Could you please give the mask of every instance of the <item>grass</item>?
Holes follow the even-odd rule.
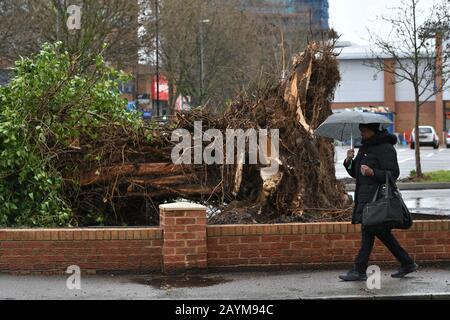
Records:
[[[416,173],[414,169],[410,174],[411,179],[415,181],[416,182],[432,182],[441,183],[450,182],[450,171],[443,170],[426,173],[425,173],[423,178],[421,179],[416,178]]]

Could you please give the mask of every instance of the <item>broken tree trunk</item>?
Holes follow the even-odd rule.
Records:
[[[170,126],[151,128],[155,140],[147,141],[145,132],[128,137],[125,133],[112,133],[118,137],[110,139],[106,136],[99,139],[103,144],[90,142],[89,148],[103,148],[104,158],[100,167],[94,160],[86,164],[85,155],[69,161],[84,164],[74,171],[67,170],[67,181],[75,181],[79,189],[76,194],[69,186],[67,194],[73,205],[81,214],[88,208],[96,207],[100,210],[113,210],[116,215],[126,216],[130,210],[143,210],[142,216],[148,216],[149,207],[153,209],[152,216],[157,217],[157,204],[178,199],[185,199],[210,204],[221,209],[211,219],[211,223],[227,223],[232,222],[245,223],[279,221],[299,221],[307,214],[319,216],[326,212],[328,216],[337,216],[349,211],[350,203],[343,184],[336,180],[334,164],[334,148],[332,141],[314,136],[314,130],[332,113],[331,108],[335,90],[340,80],[339,70],[332,44],[323,45],[313,43],[295,58],[288,78],[272,88],[259,92],[254,96],[242,96],[232,104],[224,114],[212,114],[199,110],[177,114]],[[268,160],[277,162],[280,171],[273,173],[265,165],[175,165],[170,161],[173,144],[170,140],[172,129],[179,128],[194,133],[194,121],[203,121],[203,130],[216,129],[224,132],[228,129],[279,129],[279,152],[275,155],[269,147],[264,156]],[[81,139],[81,154],[86,151]]]

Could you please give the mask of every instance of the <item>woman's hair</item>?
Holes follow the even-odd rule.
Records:
[[[360,129],[365,128],[366,128],[376,133],[379,132],[381,132],[385,129],[383,129],[381,124],[379,123],[371,123],[369,124],[360,124],[359,127]]]

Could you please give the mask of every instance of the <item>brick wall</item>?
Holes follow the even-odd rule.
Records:
[[[160,271],[162,262],[162,228],[149,228],[147,229],[72,229],[50,230],[43,229],[33,230],[0,230],[0,272],[35,272],[64,273],[70,265],[77,265],[86,273],[101,271],[114,271],[118,270],[138,272],[143,271]]]
[[[415,125],[415,106],[414,102],[396,102],[397,121],[396,122],[397,126],[396,130],[399,130],[396,132],[405,132],[403,131],[411,132]],[[420,125],[424,125],[433,126],[436,128],[435,119],[435,102],[428,102],[423,105],[420,110]]]
[[[282,267],[306,268],[317,265],[332,267],[352,264],[360,245],[360,226],[343,223],[288,224],[266,225],[240,225],[206,226],[206,207],[194,205],[169,204],[161,206],[161,228],[105,229],[19,230],[0,230],[0,272],[12,272],[63,273],[70,265],[78,265],[84,273],[104,271],[157,272],[172,272],[185,271],[190,269],[260,267]],[[416,221],[412,229],[407,231],[394,231],[400,242],[419,263],[430,262],[450,262],[450,220]],[[394,263],[394,259],[384,246],[377,240],[371,261],[377,263]]]
[[[312,264],[323,264],[329,266],[336,264],[352,264],[360,246],[361,227],[347,223],[320,223],[312,224],[263,225],[259,226],[208,226],[208,267],[291,266],[306,267]],[[417,221],[411,230],[394,232],[400,242],[415,259],[420,262],[450,262],[450,221]],[[385,247],[377,240],[375,249],[371,258],[371,262],[380,262],[391,263],[396,261]]]

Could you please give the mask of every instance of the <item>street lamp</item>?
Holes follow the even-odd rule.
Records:
[[[159,117],[160,113],[160,80],[159,59],[159,13],[158,0],[155,0],[155,9],[156,29],[156,90],[157,110],[157,117]]]
[[[58,0],[55,2],[56,8],[56,40],[59,41],[60,41],[61,29],[61,22],[62,18],[61,13],[63,4],[63,0]]]
[[[204,55],[203,34],[203,24],[211,23],[209,19],[205,19],[200,21],[199,20],[200,46],[200,101],[199,101],[201,106],[202,105],[204,84]]]

